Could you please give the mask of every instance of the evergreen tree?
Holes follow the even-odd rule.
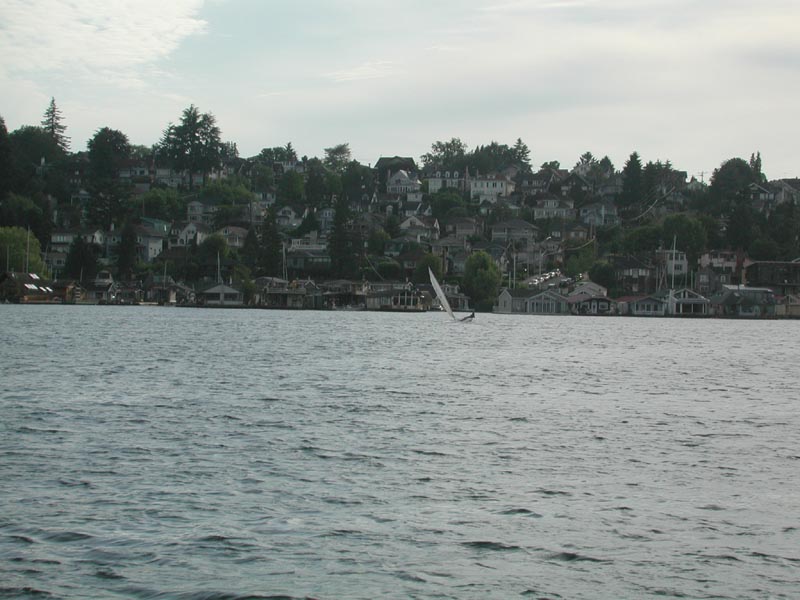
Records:
[[[352,251],[350,236],[347,228],[351,216],[347,200],[341,195],[336,202],[333,228],[329,240],[329,250],[331,261],[332,273],[336,276],[345,277],[352,274],[357,270]]]
[[[11,146],[8,133],[4,119],[0,115],[0,203],[9,191],[10,193],[13,170]]]
[[[51,101],[44,114],[41,126],[57,144],[60,149],[65,153],[69,152],[70,138],[65,135],[66,127],[63,123],[61,112],[56,105],[54,98],[51,96]]]
[[[261,271],[268,276],[279,276],[282,272],[282,243],[278,229],[274,211],[271,208],[266,215],[263,223],[260,262]]]
[[[242,260],[247,267],[251,270],[255,269],[258,263],[261,252],[260,244],[254,228],[249,228],[242,247],[241,256]]]
[[[69,249],[65,262],[65,276],[74,279],[78,279],[81,281],[91,281],[95,276],[99,267],[99,249],[96,245],[85,242],[81,236],[77,236],[73,241]]]
[[[629,207],[638,203],[643,199],[643,195],[642,166],[640,158],[637,152],[633,152],[630,156],[623,169],[623,187],[619,202],[622,207]]]
[[[521,138],[518,138],[512,150],[513,152],[514,159],[524,171],[530,172],[531,168],[531,162],[530,151],[527,145],[523,142]]]
[[[754,154],[751,154],[749,165],[755,179],[759,183],[765,183],[767,180],[766,176],[762,173],[762,161],[760,151]]]
[[[123,227],[121,233],[121,238],[118,250],[117,259],[117,271],[119,279],[125,279],[131,277],[137,262],[138,253],[136,229],[129,220]]]

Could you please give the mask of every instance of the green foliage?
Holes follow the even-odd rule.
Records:
[[[321,208],[327,201],[330,195],[328,188],[327,170],[319,159],[314,158],[308,161],[306,168],[305,197],[308,205],[313,208]]]
[[[377,264],[376,269],[381,278],[389,280],[396,280],[402,277],[403,270],[401,265],[396,261],[390,258],[386,258]]]
[[[708,198],[708,205],[704,208],[713,215],[730,214],[740,202],[746,198],[749,185],[756,181],[756,177],[748,163],[740,158],[733,158],[724,162],[712,175]]]
[[[626,253],[636,256],[644,256],[656,250],[661,246],[662,238],[662,231],[660,227],[653,225],[645,225],[627,231],[623,241],[623,248]]]
[[[442,219],[450,214],[453,209],[466,208],[466,204],[461,193],[453,189],[447,188],[443,188],[430,197],[433,216],[438,219]]]
[[[564,271],[568,276],[573,277],[587,272],[596,261],[594,244],[584,244],[578,247],[572,248],[568,243],[565,253],[567,257]]]
[[[118,248],[117,263],[117,272],[119,278],[124,279],[131,277],[138,260],[137,237],[135,228],[129,220],[126,222],[121,231],[121,240]]]
[[[199,274],[207,276],[216,276],[218,264],[228,257],[230,250],[224,237],[218,234],[213,234],[206,237],[197,247],[195,259],[199,269]]]
[[[623,188],[619,200],[620,207],[630,207],[642,201],[644,192],[642,177],[642,166],[640,158],[637,152],[633,152],[630,156],[624,167],[622,172],[623,180]]]
[[[347,277],[357,272],[357,253],[358,249],[354,247],[353,241],[349,233],[348,228],[351,216],[347,200],[341,195],[336,203],[334,221],[329,241],[329,250],[331,262],[331,269],[334,276]]]
[[[189,187],[193,188],[193,180],[191,175],[195,173],[202,173],[204,179],[210,171],[220,166],[222,154],[222,144],[220,136],[220,130],[216,123],[216,118],[210,113],[200,113],[197,107],[191,105],[182,112],[181,120],[178,125],[169,124],[163,134],[158,150],[159,154],[165,158],[172,168],[178,171],[186,171],[190,174]]]
[[[385,226],[385,232],[389,235],[390,239],[394,239],[401,236],[401,232],[400,227],[400,220],[398,216],[394,214],[388,216]]]
[[[351,161],[348,164],[341,178],[341,192],[352,202],[360,202],[364,194],[374,186],[374,170],[355,161]]]
[[[512,149],[512,155],[513,159],[520,167],[523,171],[530,172],[531,170],[531,160],[530,151],[527,145],[523,142],[521,138],[518,138],[515,143],[514,147]]]
[[[85,242],[82,237],[77,236],[73,241],[69,249],[65,262],[64,274],[68,278],[76,279],[83,282],[89,281],[93,280],[99,268],[99,258],[101,250],[97,245]]]
[[[588,270],[590,280],[610,290],[616,286],[616,278],[614,269],[612,265],[606,261],[595,261]]]
[[[351,160],[351,151],[348,143],[342,143],[329,148],[325,148],[325,157],[323,161],[326,168],[336,173],[343,173],[347,165]]]
[[[276,163],[282,163],[295,162],[297,159],[297,155],[290,141],[285,147],[280,147],[264,148],[256,158],[256,160],[265,164],[272,165]]]
[[[9,134],[9,141],[14,163],[19,172],[18,176],[28,178],[34,176],[43,159],[46,164],[56,162],[64,158],[64,153],[56,141],[43,128],[31,126],[23,126]]]
[[[167,221],[177,221],[186,219],[187,215],[186,209],[187,205],[187,201],[181,197],[177,190],[170,188],[155,188],[131,200],[131,212],[135,213],[138,212],[144,217],[155,218]]]
[[[271,190],[275,182],[275,175],[272,167],[261,164],[255,164],[251,167],[250,175],[254,191],[261,193],[266,193]]]
[[[734,204],[731,211],[726,232],[726,239],[730,248],[735,249],[744,250],[748,249],[758,236],[759,232],[756,225],[757,217],[755,210],[749,204],[746,200],[742,199]]]
[[[91,178],[96,179],[116,179],[119,175],[119,170],[125,161],[130,158],[131,148],[129,141],[126,135],[120,131],[105,127],[98,130],[92,138],[88,141],[87,146]]]
[[[501,272],[488,253],[482,251],[478,251],[469,256],[465,264],[464,285],[465,292],[472,300],[478,310],[491,310],[498,293],[502,278]]]
[[[371,232],[367,241],[367,251],[371,254],[380,256],[384,254],[386,242],[387,242],[391,239],[387,232],[381,229],[376,229]]]
[[[437,141],[432,144],[431,152],[422,155],[421,159],[425,168],[431,170],[454,171],[452,170],[463,171],[466,165],[467,146],[458,138],[453,138],[447,142]]]
[[[758,237],[750,246],[748,254],[751,259],[759,261],[773,261],[781,259],[781,249],[777,242],[771,238],[767,237]]]
[[[707,244],[706,230],[701,222],[697,219],[684,214],[675,214],[665,218],[662,224],[662,239],[664,247],[671,247],[672,240],[675,240],[676,248],[686,252],[689,264],[694,265],[699,257],[706,248]]]
[[[718,249],[722,248],[725,242],[721,229],[720,223],[718,219],[708,214],[698,214],[697,219],[705,231],[706,241],[707,247],[711,249]]]
[[[63,154],[69,151],[70,138],[65,135],[66,127],[63,123],[63,120],[61,112],[56,105],[54,98],[51,97],[50,103],[44,114],[41,124],[42,128],[58,146]]]
[[[304,194],[304,181],[302,176],[298,173],[294,171],[288,171],[280,179],[278,187],[278,200],[281,205],[298,203],[302,201]]]
[[[87,186],[91,197],[87,205],[87,221],[89,225],[108,230],[112,223],[119,223],[125,219],[131,193],[131,189],[123,184],[117,179],[90,179]]]
[[[778,255],[781,260],[793,260],[800,257],[800,208],[792,203],[783,203],[778,205],[769,217],[767,224],[768,235],[778,244],[779,251]]]
[[[9,270],[21,272],[25,270],[27,256],[27,272],[39,274],[46,277],[46,269],[41,257],[41,247],[37,238],[25,228],[19,227],[0,227],[0,259],[4,270],[8,264]]]
[[[265,218],[262,230],[260,265],[261,272],[268,276],[277,276],[281,274],[282,258],[282,242],[278,230],[275,215],[273,211],[269,210]]]
[[[422,283],[429,283],[430,281],[428,270],[430,268],[438,279],[442,279],[443,275],[442,268],[442,262],[440,258],[428,252],[417,264],[412,275],[412,281],[417,284]]]
[[[199,197],[202,201],[218,205],[241,206],[247,204],[254,200],[252,192],[240,181],[232,180],[224,180],[222,181],[214,181],[206,184],[199,193]]]
[[[241,252],[241,258],[245,265],[251,270],[255,269],[258,265],[261,252],[260,242],[254,228],[250,227],[248,230]]]
[[[0,115],[0,203],[11,189],[11,183],[14,169],[12,161],[13,157],[12,153],[10,140],[4,119]]]
[[[49,215],[41,206],[26,196],[10,193],[4,198],[0,198],[0,226],[9,227],[16,226],[25,229],[30,228],[33,234],[45,245],[49,242],[51,227]],[[42,204],[47,204],[43,200]]]
[[[251,271],[246,265],[238,264],[233,267],[233,278],[234,286],[238,288],[243,294],[243,300],[246,305],[252,304],[257,292],[257,289],[251,277]]]
[[[301,223],[294,232],[294,236],[301,237],[313,231],[319,231],[320,225],[317,219],[314,211],[309,210],[305,215]]]

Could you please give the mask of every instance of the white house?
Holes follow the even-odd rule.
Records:
[[[511,179],[504,175],[497,173],[478,175],[469,178],[469,188],[470,198],[474,201],[478,203],[485,201],[492,203],[496,203],[500,198],[509,196],[515,190],[515,184]]]

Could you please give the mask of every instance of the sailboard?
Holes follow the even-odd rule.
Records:
[[[441,305],[448,314],[453,320],[457,320],[442,289],[432,270],[431,270],[429,266],[429,273],[431,284],[435,291]]]

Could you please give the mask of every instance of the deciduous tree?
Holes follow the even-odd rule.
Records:
[[[502,277],[499,269],[492,259],[490,255],[482,251],[478,251],[469,256],[465,265],[464,288],[478,310],[491,310],[498,293]]]
[[[183,111],[180,123],[176,125],[170,123],[165,130],[159,145],[159,154],[165,157],[174,169],[188,172],[190,190],[193,186],[193,175],[197,173],[202,174],[204,182],[209,172],[220,166],[222,154],[222,146],[220,130],[216,123],[216,118],[210,113],[200,113],[199,109],[192,104]]]
[[[324,150],[325,156],[323,162],[326,167],[332,171],[341,174],[345,169],[351,158],[351,151],[348,143],[341,143]]]
[[[0,262],[4,271],[7,265],[9,270],[21,272],[25,271],[27,265],[27,272],[45,275],[46,270],[41,258],[41,247],[37,238],[25,228],[19,227],[0,227]]]

